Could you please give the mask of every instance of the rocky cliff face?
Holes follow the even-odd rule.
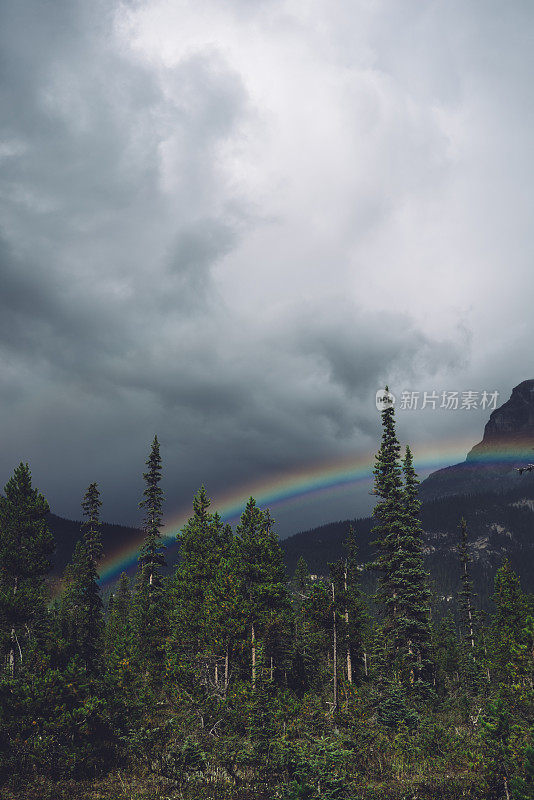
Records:
[[[501,491],[523,486],[527,496],[534,496],[534,473],[527,473],[520,477],[515,467],[534,461],[534,378],[524,381],[514,388],[508,401],[491,413],[490,419],[486,425],[482,441],[474,446],[463,463],[439,470],[431,474],[420,486],[420,499],[426,500],[460,494],[471,494],[487,491]]]
[[[534,378],[523,382],[513,389],[510,399],[500,407],[492,412],[489,420],[485,427],[483,440],[472,449],[465,460],[472,461],[484,455],[508,455],[513,458],[525,455],[527,459],[534,455]]]

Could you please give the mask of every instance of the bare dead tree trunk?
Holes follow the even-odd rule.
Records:
[[[9,672],[11,677],[15,676],[14,675],[15,667],[15,630],[13,627],[11,631],[10,644],[10,648],[8,658]]]
[[[273,679],[274,673],[274,667],[273,658],[271,655],[270,660],[270,680],[272,683]]]
[[[332,602],[333,606],[332,610],[333,616],[333,708],[336,709],[337,705],[337,632],[335,608],[335,594],[334,583],[331,584],[332,592]]]
[[[460,555],[463,566],[462,573],[462,583],[463,585],[462,594],[464,606],[463,611],[466,617],[467,629],[467,638],[472,650],[474,650],[475,644],[472,603],[471,592],[471,584],[468,566],[470,559],[467,540],[467,531],[465,519],[462,518],[460,526],[461,532]]]
[[[252,688],[254,689],[256,685],[256,643],[254,623],[253,622],[251,631],[252,643]]]
[[[368,676],[368,659],[366,651],[365,650],[363,654],[364,668],[364,672],[365,676]]]
[[[345,608],[345,619],[347,643],[346,662],[347,660],[347,679],[350,684],[353,684],[352,672],[351,649],[350,637],[349,632],[349,613],[348,608]],[[344,569],[344,580],[345,598],[347,595],[347,563],[345,560]]]
[[[8,658],[9,670],[11,677],[15,676],[14,675],[15,669],[15,644],[18,644],[19,653],[21,662],[22,662],[22,653],[16,635],[16,631],[14,625],[11,630],[10,641],[10,649]],[[13,587],[13,596],[15,596],[17,592],[18,586],[18,577],[15,577]]]

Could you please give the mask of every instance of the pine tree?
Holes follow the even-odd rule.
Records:
[[[44,613],[43,579],[50,568],[49,558],[54,548],[54,542],[45,518],[49,510],[48,502],[32,485],[31,473],[28,464],[20,463],[4,488],[4,495],[0,497],[0,619],[1,647],[7,657],[9,672],[13,675],[24,660],[24,653],[35,631],[35,626]]]
[[[63,636],[68,642],[71,655],[78,655],[91,673],[99,670],[103,647],[104,623],[103,606],[98,583],[99,578],[97,563],[102,554],[99,512],[101,504],[97,483],[91,483],[86,491],[81,504],[85,520],[81,527],[82,538],[77,542],[72,559],[65,571],[63,592],[60,607],[60,617]]]
[[[171,625],[167,656],[170,676],[179,677],[188,674],[205,680],[221,648],[214,640],[214,598],[221,595],[221,586],[214,588],[218,581],[233,580],[234,565],[228,567],[227,574],[223,577],[221,564],[224,559],[233,559],[233,539],[231,527],[223,522],[218,514],[209,512],[211,502],[203,485],[193,499],[193,514],[177,536],[180,546],[180,562],[171,583]]]
[[[290,632],[292,625],[291,606],[281,549],[273,528],[273,522],[268,510],[261,512],[252,496],[247,503],[236,530],[241,585],[249,621],[251,665],[251,684],[255,687],[263,666],[262,662],[264,657],[270,678],[274,677],[275,670],[287,656]]]
[[[140,580],[148,584],[148,591],[150,595],[161,587],[161,570],[166,564],[163,552],[161,530],[163,526],[162,517],[163,491],[160,486],[162,467],[158,438],[155,436],[151,447],[151,451],[146,462],[147,470],[143,475],[146,486],[139,507],[145,510],[143,522],[144,540],[139,554]]]
[[[134,618],[135,654],[140,674],[144,675],[144,680],[154,687],[160,684],[162,675],[167,627],[167,617],[164,605],[163,580],[162,570],[166,563],[163,553],[163,546],[161,537],[163,492],[160,486],[162,468],[158,438],[155,436],[146,462],[147,470],[143,475],[145,487],[139,507],[145,510],[143,521],[144,538],[138,558],[139,565],[134,600]]]
[[[68,651],[71,656],[78,655],[89,671],[93,673],[99,670],[102,652],[104,624],[102,599],[100,595],[96,567],[84,540],[79,540],[76,545],[72,560],[65,570],[64,581],[64,588],[60,606],[60,618],[62,633],[68,644]]]
[[[495,697],[489,700],[480,719],[480,734],[484,749],[484,766],[489,797],[510,797],[508,784],[512,772],[513,754],[513,748],[512,744],[514,724],[514,715],[509,700],[502,691]]]
[[[398,541],[396,580],[399,596],[399,615],[397,619],[396,632],[397,647],[404,663],[407,676],[411,683],[430,674],[430,651],[431,643],[430,620],[430,592],[428,587],[429,577],[424,565],[423,546],[423,531],[419,517],[421,504],[417,497],[419,482],[413,466],[413,460],[410,448],[406,447],[405,457],[402,463],[404,482],[402,497],[404,517],[404,524]]]
[[[320,691],[327,687],[332,694],[333,671],[332,667],[334,606],[332,600],[332,585],[322,581],[315,581],[312,585],[309,592],[302,605],[299,616],[298,639],[298,648],[302,658],[304,688]]]
[[[402,486],[401,469],[399,464],[400,448],[395,429],[394,410],[392,406],[387,406],[381,413],[383,430],[381,445],[377,455],[373,473],[375,477],[374,494],[379,497],[373,512],[376,523],[373,529],[376,538],[374,542],[378,549],[378,556],[371,568],[379,570],[379,597],[383,600],[386,612],[385,616],[390,627],[397,612],[396,604],[397,588],[394,583],[394,573],[393,566],[397,551],[402,524],[401,509]]]
[[[401,469],[399,461],[400,457],[400,445],[396,435],[393,405],[388,405],[381,413],[383,433],[380,448],[376,457],[374,492],[378,499],[373,512],[376,523],[372,530],[375,538],[373,543],[377,549],[377,556],[369,568],[378,571],[378,580],[376,599],[381,610],[382,622],[382,658],[386,667],[393,668],[398,642],[396,634],[397,630],[397,620],[400,614],[399,586],[397,573],[399,568],[399,545],[403,532],[404,520]]]
[[[509,562],[506,558],[495,576],[493,600],[496,606],[491,628],[491,645],[493,668],[499,678],[503,681],[508,683],[523,679],[531,668],[531,660],[527,645],[528,635],[527,628],[528,610],[527,599],[521,589],[519,578],[512,569]]]
[[[131,675],[131,664],[133,653],[133,622],[132,593],[128,576],[123,572],[120,577],[116,592],[110,599],[110,603],[108,609],[106,629],[106,657],[108,669],[119,674],[123,683],[126,682],[125,677]]]
[[[530,743],[525,747],[522,775],[516,776],[510,783],[510,787],[512,791],[512,796],[513,800],[534,800],[534,726],[532,726],[530,732]]]
[[[451,611],[434,625],[434,641],[433,650],[436,665],[435,670],[436,686],[438,691],[443,694],[457,684],[459,678],[460,658],[459,642],[454,619]]]
[[[382,412],[383,436],[375,467],[375,494],[380,498],[373,512],[377,523],[373,529],[376,536],[375,544],[378,548],[378,556],[371,567],[379,571],[377,598],[382,608],[384,646],[383,661],[393,672],[396,680],[413,682],[430,672],[430,595],[428,587],[428,575],[425,571],[423,557],[422,529],[419,517],[420,505],[417,495],[418,480],[413,465],[412,453],[408,447],[401,467],[400,461],[400,446],[396,436],[393,406],[389,405]]]
[[[88,487],[82,501],[83,516],[87,519],[82,524],[82,530],[84,543],[90,559],[92,560],[95,567],[102,555],[102,543],[101,534],[100,511],[102,505],[97,483],[93,482]]]
[[[244,645],[247,633],[247,620],[239,578],[239,565],[235,544],[233,540],[226,554],[222,553],[221,558],[206,589],[205,598],[206,639],[207,643],[206,655],[213,658],[210,676],[216,692],[226,694],[232,674],[236,672],[236,668],[244,658]]]
[[[292,582],[294,590],[297,594],[297,606],[299,604],[309,591],[311,584],[311,579],[308,565],[303,556],[300,556],[296,566]]]

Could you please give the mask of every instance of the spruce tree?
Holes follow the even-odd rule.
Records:
[[[228,567],[226,577],[221,570],[221,561],[232,557],[233,538],[230,526],[224,523],[219,514],[209,512],[211,502],[203,485],[193,499],[193,514],[177,536],[180,546],[180,560],[170,588],[171,605],[170,632],[168,647],[168,667],[170,676],[182,677],[186,680],[188,675],[204,679],[221,647],[214,640],[214,597],[221,596],[221,586],[214,588],[215,583],[233,580],[232,576],[233,566]]]
[[[158,438],[155,436],[146,462],[147,470],[143,475],[145,487],[139,507],[144,510],[143,526],[144,536],[138,559],[139,564],[134,599],[134,626],[136,657],[139,671],[144,677],[145,683],[149,683],[155,688],[160,682],[162,676],[167,625],[166,610],[164,606],[162,569],[166,564],[161,536],[163,492],[160,486],[162,468]]]
[[[159,485],[161,480],[162,464],[160,454],[160,448],[157,436],[155,436],[151,446],[151,451],[146,462],[147,470],[143,475],[145,486],[143,497],[138,506],[145,511],[143,522],[144,540],[139,554],[140,580],[148,585],[149,596],[161,587],[161,570],[166,564],[163,552],[161,530],[163,526],[162,517],[163,491]]]
[[[415,472],[411,450],[407,445],[402,467],[404,481],[402,497],[404,521],[396,555],[396,580],[399,596],[399,614],[396,627],[396,636],[398,651],[405,665],[405,674],[411,683],[420,678],[429,676],[431,667],[430,660],[431,635],[430,626],[430,591],[428,586],[429,578],[424,565],[422,524],[419,517],[421,504],[418,498],[418,489],[419,481]]]
[[[247,503],[236,530],[236,537],[242,589],[249,622],[251,666],[251,684],[255,687],[265,661],[269,676],[274,677],[275,671],[286,658],[292,621],[291,606],[281,549],[273,528],[273,522],[268,510],[261,512],[252,496]]]
[[[502,565],[496,573],[494,581],[494,592],[492,599],[495,604],[495,612],[492,622],[490,635],[493,667],[498,678],[507,683],[519,681],[527,677],[527,670],[531,670],[531,660],[530,655],[527,651],[528,631],[527,627],[528,613],[527,599],[522,591],[518,576],[512,569],[509,562],[506,558]]]
[[[91,483],[86,491],[81,504],[85,520],[81,527],[82,536],[76,545],[72,560],[65,570],[64,581],[64,588],[60,606],[60,617],[63,636],[68,642],[68,650],[71,655],[78,655],[89,671],[94,672],[99,669],[103,645],[104,623],[103,606],[98,583],[99,578],[97,563],[102,554],[99,512],[101,504],[97,483]]]
[[[25,657],[25,652],[35,631],[35,627],[44,612],[43,580],[50,568],[50,557],[54,549],[54,541],[47,524],[46,518],[49,508],[47,501],[32,484],[31,474],[28,464],[20,463],[4,488],[4,495],[0,497],[0,627],[2,650],[7,657],[8,669],[13,676]]]
[[[303,556],[300,556],[296,566],[292,582],[293,588],[297,594],[297,598],[303,599],[309,590],[311,583],[309,568],[307,563]]]
[[[82,523],[82,530],[84,543],[89,556],[96,566],[97,563],[102,556],[102,543],[101,534],[100,511],[102,504],[97,483],[93,482],[88,487],[82,501],[83,516],[86,518]]]
[[[304,689],[320,691],[328,687],[328,694],[332,693],[333,674],[332,667],[334,607],[332,600],[332,585],[324,581],[314,581],[303,603],[299,616],[299,636],[298,645],[302,660]]]
[[[133,620],[132,595],[129,577],[123,572],[120,577],[116,592],[110,599],[106,623],[106,658],[108,669],[112,672],[118,673],[122,680],[131,673],[130,666],[133,653],[133,631],[132,624]]]
[[[382,412],[383,435],[374,470],[375,480],[375,493],[379,498],[373,513],[377,523],[373,529],[378,555],[371,567],[379,571],[377,599],[382,608],[383,656],[385,665],[392,671],[395,680],[413,683],[430,672],[430,597],[427,574],[424,567],[421,523],[419,519],[420,503],[417,496],[418,480],[414,469],[411,451],[407,448],[404,460],[400,464],[400,446],[396,435],[393,405],[388,405]]]
[[[206,588],[205,598],[206,646],[207,670],[211,670],[209,678],[217,693],[226,694],[231,676],[235,674],[245,655],[245,644],[247,632],[247,620],[239,578],[239,565],[235,544],[232,540],[226,553],[221,552],[221,558]]]
[[[103,644],[103,632],[104,628],[103,607],[98,584],[98,576],[95,565],[84,540],[79,540],[76,545],[72,559],[64,573],[64,587],[60,605],[60,620],[63,637],[67,643],[67,651],[70,656],[78,656],[90,672],[94,673],[99,670]]]
[[[400,562],[399,544],[403,533],[404,521],[402,485],[400,460],[400,445],[396,435],[393,405],[389,405],[381,411],[383,433],[380,448],[376,457],[374,491],[378,499],[373,512],[376,523],[373,528],[374,542],[377,552],[375,560],[368,567],[377,571],[378,575],[376,599],[381,610],[382,624],[382,657],[385,665],[392,669],[398,643],[397,636],[397,620],[400,615],[398,573]]]
[[[510,783],[510,787],[512,791],[512,796],[513,800],[534,800],[534,725],[530,730],[530,743],[525,747],[522,774],[515,777]]]

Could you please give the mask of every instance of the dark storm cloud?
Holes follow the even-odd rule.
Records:
[[[470,50],[472,15],[466,12],[466,42],[458,42],[456,27],[444,23],[441,3],[426,12],[411,3],[408,17],[425,32],[425,44],[412,40],[407,21],[365,4],[314,5],[306,16],[283,2],[233,3],[99,2],[17,0],[3,3],[0,30],[0,178],[0,395],[4,403],[1,467],[5,479],[20,458],[28,460],[56,512],[76,516],[81,493],[92,479],[101,482],[107,519],[135,522],[142,464],[155,431],[162,441],[170,508],[183,507],[201,482],[214,494],[298,468],[375,450],[378,425],[373,395],[386,381],[403,388],[474,369],[484,376],[483,346],[471,330],[481,321],[470,313],[475,276],[489,271],[471,237],[481,230],[478,197],[467,193],[455,166],[467,152],[467,166],[483,167],[470,152],[469,133],[494,112],[480,111],[468,94],[475,85],[480,99],[488,88]],[[442,39],[451,41],[462,57],[452,58]],[[432,40],[439,52],[431,72]]]
[[[465,348],[465,341],[440,341],[426,335],[414,325],[413,321],[408,315],[385,311],[378,313],[370,313],[356,307],[350,307],[340,298],[337,305],[336,314],[332,315],[330,307],[326,316],[322,308],[317,309],[316,318],[302,318],[298,324],[298,339],[304,352],[312,353],[325,364],[331,381],[342,386],[348,396],[365,398],[372,389],[388,380],[401,375],[408,381],[421,373],[428,375],[444,367],[457,365],[462,360],[462,352]]]

